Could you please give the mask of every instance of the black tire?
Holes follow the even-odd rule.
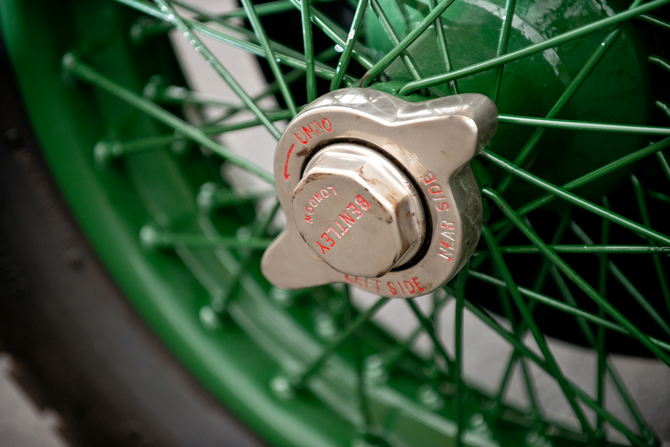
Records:
[[[21,382],[38,405],[52,408],[60,414],[65,424],[64,435],[74,446],[261,446],[261,442],[224,410],[183,369],[158,341],[130,306],[104,270],[72,217],[49,172],[24,111],[4,49],[0,47],[0,129],[2,137],[0,144],[0,342],[18,364]]]

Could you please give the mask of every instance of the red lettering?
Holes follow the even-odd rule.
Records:
[[[318,202],[322,201],[324,199],[318,194],[314,194],[314,196],[313,196],[317,201]]]
[[[354,280],[352,280],[350,276],[347,274],[345,274],[345,281],[353,285],[355,284]]]
[[[299,130],[298,133],[294,133],[294,136],[303,144],[307,144],[308,142],[308,140],[306,136],[303,142],[303,139],[298,135],[302,133]]]
[[[436,207],[438,211],[445,211],[449,209],[449,207],[448,203],[444,202],[440,204],[436,204]]]
[[[356,276],[356,284],[362,287],[363,287],[363,284],[360,277]]]
[[[416,286],[419,292],[426,290],[426,288],[421,286],[420,282],[418,281],[418,277],[413,277],[412,280]]]
[[[332,125],[328,119],[324,118],[325,119],[322,119],[321,123],[323,127],[327,132],[331,132],[332,130]]]
[[[398,285],[401,290],[403,294],[407,294],[406,293],[403,287],[402,288],[402,283],[400,282],[398,282]]]
[[[396,295],[397,294],[397,290],[394,287],[392,282],[387,282],[387,287],[388,287],[390,292],[392,295]]]
[[[443,192],[442,188],[438,185],[433,185],[429,187],[429,191],[431,195],[438,194]]]
[[[428,175],[424,177],[421,177],[421,180],[425,183],[423,184],[427,185],[436,181],[433,174],[432,173],[428,173]]]
[[[378,280],[374,280],[374,281],[376,285],[376,293],[378,294],[380,293],[380,289],[379,284],[380,286],[380,281]]]
[[[310,139],[312,139],[313,138],[311,134],[312,133],[314,132],[310,125],[308,123],[307,127],[302,127],[302,130],[306,136]]]
[[[408,291],[408,294],[412,294],[416,291],[415,290],[413,283],[409,281],[403,281],[403,283]],[[411,290],[410,292],[410,288],[411,286]]]
[[[344,217],[341,213],[339,216],[342,221],[349,227],[351,227],[355,222],[355,221],[348,213],[344,212]]]
[[[322,128],[320,124],[316,121],[314,121],[310,124],[314,125],[315,132],[318,136],[321,132]]]
[[[345,230],[337,221],[335,221],[336,225],[342,230],[342,235],[343,237],[345,233],[349,231],[349,227],[348,226]]]
[[[451,258],[444,252],[439,252],[438,255],[444,258],[448,261],[451,261]]]
[[[336,232],[337,231],[332,228],[332,227],[328,227],[330,228],[326,231],[326,233],[330,231],[333,231],[336,236],[337,234],[337,237],[341,239],[341,236]]]
[[[327,190],[326,189],[322,189],[320,192],[321,194],[324,198],[328,198],[329,194]]]
[[[448,243],[445,243],[444,239],[441,239],[441,246],[442,246],[448,249],[453,250],[454,247]]]
[[[313,224],[313,221],[311,217],[307,215],[305,215],[305,219],[304,220],[309,223],[312,224]]]
[[[329,189],[335,194],[333,195],[337,195],[337,194],[333,187],[327,187],[327,189]]]
[[[318,202],[312,198],[310,198],[309,203],[312,207],[316,207],[318,204]]]
[[[359,218],[363,215],[353,203],[351,203],[345,208],[348,210],[350,210],[356,219],[361,219]]]
[[[364,210],[368,210],[370,206],[368,202],[364,199],[363,199],[361,195],[357,195],[356,199],[355,200],[356,204],[357,204]]]
[[[311,207],[307,206],[305,209],[308,214],[313,215],[314,213],[314,209]]]
[[[316,242],[319,247],[321,248],[322,252],[322,254],[326,254],[324,253],[328,250],[330,250],[330,248],[323,245],[317,240]]]
[[[441,221],[441,228],[448,229],[455,229],[454,224],[455,226],[454,222]]]

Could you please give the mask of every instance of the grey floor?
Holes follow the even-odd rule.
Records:
[[[58,419],[56,415],[38,410],[10,378],[10,358],[0,354],[0,447],[65,447],[57,433]],[[614,357],[613,361],[648,421],[664,439],[670,439],[670,370],[655,361]],[[509,345],[470,314],[465,315],[465,374],[470,383],[482,389],[494,392],[511,351]],[[231,91],[180,35],[172,35],[174,42],[192,89],[225,98],[234,98]],[[558,341],[549,342],[565,375],[585,390],[594,390],[595,357],[592,351],[577,348]],[[246,155],[268,171],[272,171],[272,158],[275,143],[268,133],[251,129],[226,136],[222,141],[227,147]],[[252,96],[265,83],[252,58],[242,51],[214,44],[207,40],[205,41]],[[531,367],[541,407],[545,415],[573,426],[576,420],[570,414],[569,407],[555,381],[537,368]],[[377,321],[401,338],[411,332],[417,324],[399,300],[383,309]],[[441,312],[439,325],[442,337],[447,347],[453,347],[453,302]],[[510,391],[511,401],[522,407],[527,403],[520,376],[517,372]],[[608,393],[608,409],[632,426],[622,403],[615,393]],[[225,173],[236,177],[241,185],[255,189],[265,187],[237,170]],[[359,307],[368,307],[374,297],[358,292],[355,297]],[[426,337],[417,341],[416,349],[420,353],[428,353],[432,347]],[[235,5],[234,0],[216,1],[217,11]],[[425,309],[431,308],[427,297],[422,304]],[[527,345],[537,351],[532,340],[528,338]],[[203,4],[213,3],[201,0]]]

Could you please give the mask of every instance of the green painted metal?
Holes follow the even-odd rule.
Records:
[[[429,87],[470,75],[532,55],[539,52],[565,43],[591,33],[596,32],[606,27],[628,20],[646,12],[656,9],[670,2],[670,0],[655,0],[643,5],[582,27],[515,52],[492,58],[484,62],[446,74],[434,76],[418,81],[410,82],[398,92],[402,95],[424,88]],[[367,78],[375,76],[380,72],[370,70]],[[392,60],[399,55],[394,52]],[[385,67],[392,61],[385,61]]]
[[[607,300],[607,279],[616,280],[666,334],[670,329],[657,310],[608,256],[624,253],[651,254],[654,260],[668,252],[668,236],[652,230],[645,195],[662,202],[667,194],[645,188],[632,177],[643,224],[567,191],[632,168],[634,163],[656,152],[661,171],[670,178],[670,169],[662,151],[670,140],[649,144],[646,135],[667,135],[668,128],[648,126],[653,100],[645,86],[649,78],[639,36],[630,28],[602,29],[665,4],[657,0],[612,16],[585,8],[583,22],[548,21],[532,40],[513,25],[514,18],[529,22],[533,4],[525,1],[483,2],[357,1],[352,25],[343,26],[316,8],[320,2],[292,0],[259,5],[243,2],[244,9],[217,16],[180,1],[157,0],[159,8],[134,0],[97,4],[73,0],[72,16],[48,3],[38,13],[17,0],[0,2],[2,30],[37,135],[56,178],[89,240],[140,314],[178,358],[211,393],[273,445],[520,445],[545,440],[559,446],[603,443],[603,424],[609,424],[637,446],[658,443],[605,353],[605,330],[636,339],[668,364],[670,343],[641,331]],[[208,137],[262,125],[278,138],[277,121],[289,119],[301,108],[293,103],[287,86],[305,78],[309,98],[314,98],[316,75],[332,81],[332,87],[357,81],[346,69],[359,63],[368,72],[362,82],[379,81],[373,87],[397,94],[414,89],[414,80],[428,80],[432,88],[410,96],[411,100],[461,92],[493,92],[502,111],[500,132],[482,158],[490,167],[478,171],[484,198],[499,206],[506,218],[483,230],[489,251],[479,253],[446,290],[453,296],[435,296],[429,317],[411,300],[407,304],[420,326],[401,343],[370,322],[376,312],[390,301],[385,297],[361,312],[351,306],[348,288],[324,287],[290,293],[271,288],[260,275],[258,251],[267,246],[278,206],[256,215],[256,201],[273,196],[272,192],[238,192],[214,175],[210,158],[174,154],[165,148],[188,139],[271,183],[273,177]],[[270,60],[276,80],[254,98],[237,88],[241,103],[232,105],[179,87],[184,81],[166,45],[165,31],[175,28],[185,35],[220,75],[234,87],[236,82],[193,33],[197,32]],[[563,376],[533,317],[539,303],[575,319],[590,345],[599,353],[595,399]],[[482,393],[463,379],[463,314],[466,310],[500,334],[513,348],[499,393]],[[574,130],[601,131],[609,141],[623,139],[615,151],[599,151],[586,163],[560,177],[552,163],[537,163],[541,176],[506,161],[532,152],[549,126],[568,136],[542,145],[550,150],[572,140],[564,160],[587,151],[596,140]],[[521,217],[558,197],[603,218],[601,244],[595,245],[565,211],[550,243],[544,243]],[[535,363],[557,380],[582,426],[581,434],[542,417],[527,362]],[[267,37],[258,17],[287,10],[287,5],[301,12],[305,55]],[[512,327],[511,333],[465,295],[468,278],[495,286]],[[156,103],[222,106],[225,110],[213,122],[198,129]],[[544,257],[532,289],[517,286],[503,253]],[[556,254],[562,252],[600,258],[598,291]],[[530,413],[508,406],[504,398],[513,368],[519,363],[530,399]],[[436,315],[454,296],[456,300],[453,358],[435,332]],[[637,433],[604,408],[604,378],[609,376],[637,425]],[[508,173],[550,192],[528,200],[511,181],[505,195],[526,206],[514,210],[493,187]],[[323,63],[336,49],[315,56],[307,43],[312,23],[344,50],[335,69]],[[656,242],[650,245],[620,245],[607,240],[611,221]],[[620,86],[618,98],[605,110],[592,111],[586,106],[613,85]],[[597,314],[580,308],[566,283],[570,280],[599,305]],[[290,110],[262,110],[255,102],[280,91]],[[435,344],[432,356],[420,359],[410,346],[423,333]],[[453,30],[458,21],[486,30],[476,45],[465,45],[472,34]],[[554,60],[528,58],[502,67],[504,63],[558,44]],[[515,227],[530,239],[532,246],[501,245]],[[530,329],[545,359],[524,346],[522,338]],[[564,301],[542,294],[544,282],[552,280]],[[585,245],[566,245],[561,238],[569,227]],[[459,76],[484,61],[495,70]],[[314,315],[322,315],[332,332],[319,332]],[[249,17],[253,31],[229,21],[234,17]],[[256,118],[230,122],[243,110],[252,110]],[[181,17],[173,4],[197,14],[193,20]],[[621,76],[609,83],[604,60]],[[595,412],[595,427],[587,419],[581,404]],[[503,280],[477,269],[495,266]],[[648,62],[663,69],[663,57],[654,55]],[[570,112],[570,119],[555,119],[560,110]],[[533,96],[537,85],[544,83],[543,96]],[[207,26],[205,20],[223,26],[226,32]],[[455,387],[455,393],[442,392],[444,383]],[[155,18],[139,22],[137,11]],[[484,6],[505,12],[503,20]],[[664,279],[657,263],[656,275],[661,287]],[[294,69],[282,75],[278,63]],[[616,178],[601,189],[620,184]],[[614,50],[618,60],[605,59]],[[163,70],[164,80],[152,77]],[[522,313],[518,322],[513,306]]]

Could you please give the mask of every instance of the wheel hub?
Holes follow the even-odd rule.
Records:
[[[262,265],[265,276],[276,286],[291,289],[344,281],[374,293],[403,298],[426,294],[450,280],[474,251],[481,231],[481,197],[468,163],[493,135],[497,126],[497,113],[494,103],[482,95],[472,94],[453,96],[415,104],[406,102],[386,93],[365,89],[343,89],[324,96],[312,104],[290,123],[280,139],[275,156],[275,176],[279,199],[287,218],[287,227],[264,255]]]

